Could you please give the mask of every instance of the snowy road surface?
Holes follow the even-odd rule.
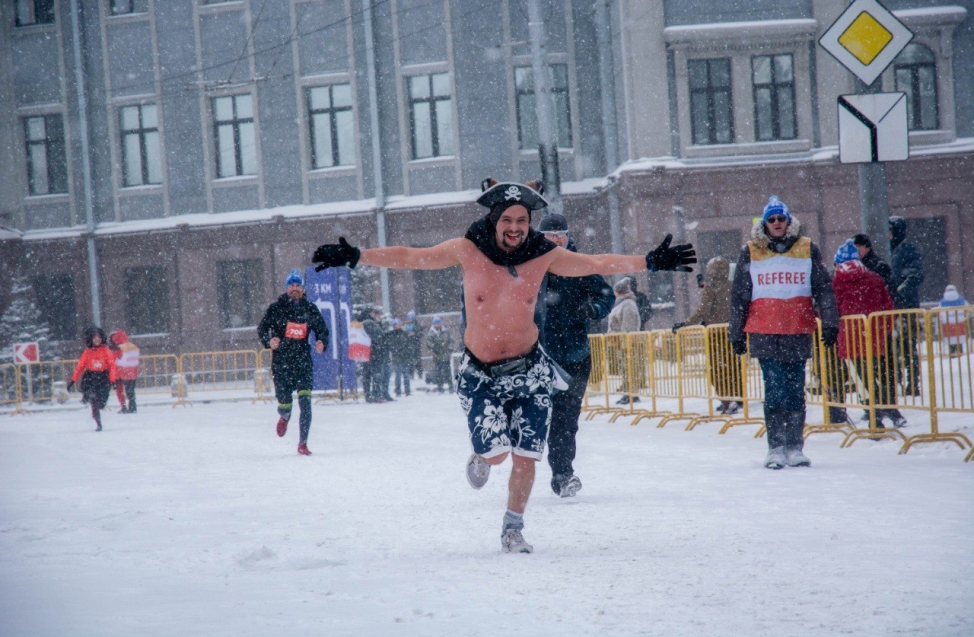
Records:
[[[274,407],[247,403],[199,404],[182,410],[150,405],[134,416],[107,414],[99,435],[83,410],[0,417],[0,636],[53,636],[441,636],[550,635],[768,636],[899,635],[970,637],[974,630],[974,468],[956,446],[922,445],[899,457],[897,443],[863,441],[839,450],[839,436],[814,436],[805,447],[814,467],[773,472],[761,467],[766,445],[749,426],[718,436],[716,424],[687,433],[678,425],[582,422],[576,470],[585,486],[577,498],[560,500],[547,488],[551,473],[543,462],[526,516],[525,537],[537,549],[533,555],[501,555],[499,539],[509,462],[477,493],[462,476],[469,449],[464,421],[455,397],[431,394],[382,405],[316,405],[308,458],[296,455],[296,426],[281,440],[274,433]]]

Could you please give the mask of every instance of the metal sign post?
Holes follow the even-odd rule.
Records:
[[[847,10],[843,12],[819,40],[819,44],[857,78],[857,95],[840,96],[838,102],[840,162],[858,164],[861,230],[871,238],[874,253],[885,260],[889,261],[887,181],[884,161],[905,160],[909,155],[909,146],[905,99],[902,93],[882,93],[881,74],[913,38],[913,33],[877,0],[854,0]]]

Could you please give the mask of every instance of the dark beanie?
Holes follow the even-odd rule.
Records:
[[[852,240],[854,245],[863,247],[871,249],[872,247],[870,238],[865,234],[860,233],[853,236]]]
[[[538,230],[542,232],[555,231],[566,231],[569,229],[567,219],[562,215],[558,213],[549,213],[543,217],[538,226]]]

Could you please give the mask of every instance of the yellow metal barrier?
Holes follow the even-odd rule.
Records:
[[[240,350],[242,351],[188,353],[179,357],[180,371],[186,379],[188,391],[205,392],[231,390],[245,390],[253,387],[258,355],[256,351]]]
[[[626,334],[613,333],[603,335],[605,354],[605,365],[602,371],[604,376],[603,383],[605,394],[605,405],[601,407],[590,407],[587,418],[589,421],[597,415],[613,413],[619,411],[628,411],[629,405],[622,407],[610,406],[611,394],[620,393],[629,395],[631,405],[631,397],[628,379],[629,375],[629,362],[628,339]]]
[[[706,327],[706,353],[711,395],[709,403],[709,414],[695,419],[686,426],[688,431],[705,422],[724,422],[718,433],[725,434],[731,427],[746,425],[764,425],[764,420],[750,416],[750,401],[755,400],[761,401],[761,387],[760,370],[756,362],[749,357],[735,355],[729,339],[728,324],[719,324]],[[732,414],[714,415],[713,410],[714,399],[728,404],[741,403],[742,412],[739,417]]]
[[[655,331],[654,347],[656,348],[656,364],[654,369],[657,389],[660,397],[675,399],[677,403],[677,411],[662,417],[656,427],[661,428],[670,422],[682,420],[691,420],[702,415],[698,413],[685,411],[685,397],[699,397],[701,379],[705,386],[705,375],[706,365],[702,358],[703,350],[702,328],[692,327],[682,329],[675,334],[667,330]]]
[[[582,413],[590,413],[601,408],[589,399],[596,394],[605,397],[605,407],[608,407],[609,398],[606,384],[607,378],[607,358],[605,338],[604,334],[593,334],[588,336],[592,366],[583,400]]]
[[[954,442],[962,449],[973,448],[964,460],[969,461],[974,455],[974,446],[966,436],[958,432],[940,432],[938,413],[974,412],[974,381],[970,349],[971,328],[974,312],[970,306],[955,308],[936,308],[923,314],[928,380],[929,385],[927,394],[931,424],[931,432],[908,437],[899,453],[904,454],[915,444],[923,442]],[[909,350],[907,345],[900,350]]]
[[[672,412],[659,410],[657,404],[658,395],[656,371],[656,355],[659,332],[635,332],[628,335],[627,344],[629,355],[629,386],[634,389],[630,392],[631,400],[627,411],[617,411],[610,419],[610,423],[623,416],[634,416],[631,425],[637,424],[639,420],[667,416]],[[640,407],[635,406],[637,399]]]
[[[136,386],[137,393],[156,394],[163,394],[172,392],[172,377],[181,373],[178,356],[172,355],[145,355],[140,357],[140,368]]]

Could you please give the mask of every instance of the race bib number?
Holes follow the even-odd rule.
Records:
[[[97,359],[93,359],[90,364],[90,369],[93,371],[103,371],[105,367],[104,361]]]
[[[285,338],[302,340],[306,338],[308,333],[308,326],[304,323],[298,323],[288,322],[286,327],[285,334]]]

